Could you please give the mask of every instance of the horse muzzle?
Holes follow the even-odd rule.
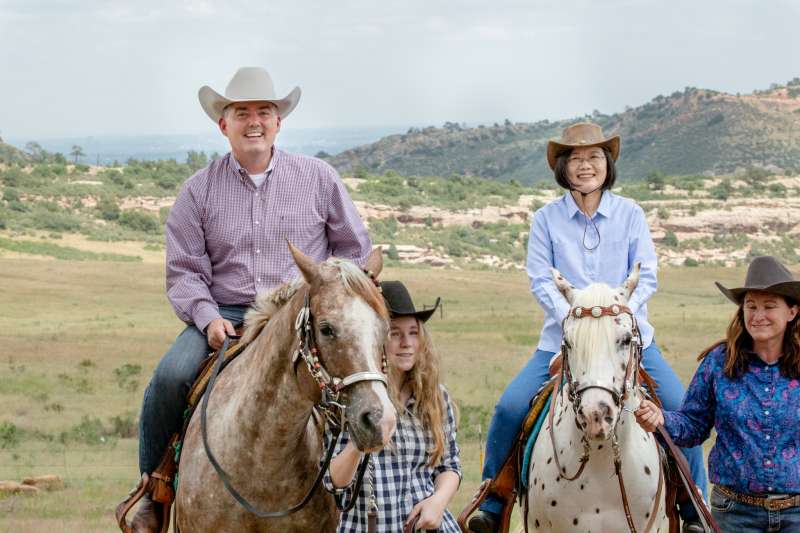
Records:
[[[591,440],[600,441],[608,440],[614,432],[619,414],[619,410],[613,403],[608,401],[607,394],[602,391],[598,390],[596,391],[587,391],[586,396],[587,396],[576,411],[576,419],[579,426],[584,432],[587,438]],[[600,398],[593,398],[596,394]]]
[[[371,452],[383,448],[391,439],[396,429],[397,417],[395,407],[389,399],[386,387],[381,382],[365,382],[354,386],[349,396],[346,414],[349,432],[357,448],[363,452]]]

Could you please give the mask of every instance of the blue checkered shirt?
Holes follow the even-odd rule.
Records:
[[[403,524],[416,504],[433,494],[436,475],[450,470],[461,476],[459,450],[456,440],[456,424],[450,397],[442,387],[447,410],[447,419],[444,427],[445,445],[442,459],[434,466],[429,466],[427,450],[432,444],[431,432],[422,427],[421,421],[413,414],[415,399],[411,397],[406,405],[406,412],[399,415],[397,429],[390,444],[380,452],[372,454],[371,458],[374,468],[374,489],[378,508],[377,533],[398,533],[403,531]],[[367,531],[367,487],[370,476],[366,475],[353,510],[343,514],[338,529],[339,533],[362,533]],[[328,471],[323,481],[326,488],[334,494],[339,505],[351,500],[354,487],[334,488]],[[443,533],[460,533],[455,517],[446,509],[439,531]],[[336,447],[335,454],[340,453],[349,441],[348,432],[343,432]],[[326,431],[325,446],[330,441],[331,433]]]

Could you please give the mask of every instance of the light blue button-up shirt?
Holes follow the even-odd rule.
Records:
[[[550,268],[557,268],[574,287],[581,289],[595,282],[605,283],[611,287],[618,287],[623,283],[636,262],[641,262],[640,280],[628,304],[636,316],[645,348],[652,342],[654,329],[648,320],[646,302],[657,289],[657,256],[643,210],[633,201],[605,191],[591,224],[579,209],[572,195],[568,193],[539,209],[534,215],[529,238],[526,266],[532,292],[546,314],[539,341],[538,350],[559,352],[562,334],[561,323],[571,307],[553,282]]]

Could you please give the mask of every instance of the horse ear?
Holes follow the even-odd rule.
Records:
[[[306,282],[310,285],[319,275],[319,270],[317,264],[311,259],[294,246],[287,240],[287,244],[296,264],[301,272]]]
[[[371,274],[376,278],[378,277],[383,267],[383,261],[382,248],[379,246],[372,250],[367,259],[364,267],[367,272]]]
[[[571,306],[574,298],[574,293],[575,289],[557,269],[553,268],[552,267],[551,271],[553,279],[557,287]]]
[[[640,274],[641,262],[636,262],[631,272],[622,285],[622,293],[626,300],[630,300],[630,298],[635,289],[638,284]]]

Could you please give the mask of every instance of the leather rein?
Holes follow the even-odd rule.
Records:
[[[625,402],[630,392],[639,388],[638,374],[637,370],[641,362],[642,352],[642,344],[641,335],[634,314],[628,306],[615,304],[609,306],[573,307],[562,323],[562,338],[561,349],[562,359],[561,372],[548,415],[549,432],[555,463],[560,476],[569,482],[579,478],[589,460],[591,450],[591,446],[582,427],[577,428],[583,432],[582,438],[583,450],[578,469],[574,475],[568,476],[565,468],[561,466],[555,443],[554,418],[556,399],[561,397],[562,386],[566,383],[568,397],[576,417],[576,423],[583,393],[592,388],[598,388],[610,393],[620,414],[612,430],[611,441],[614,458],[615,474],[618,480],[622,502],[628,526],[631,533],[636,533],[622,474],[621,452],[617,436],[617,429]],[[584,383],[577,382],[573,377],[569,363],[570,347],[566,340],[564,327],[568,318],[599,318],[605,316],[617,317],[621,314],[629,314],[633,324],[630,350],[621,389],[617,389],[612,385],[595,380]],[[654,523],[663,485],[663,469],[659,467],[659,480],[654,505],[644,531],[649,531]]]
[[[374,372],[359,372],[340,378],[331,375],[320,362],[313,331],[313,316],[310,310],[310,296],[307,290],[304,299],[304,305],[298,313],[295,323],[295,329],[298,340],[298,346],[292,358],[293,367],[296,375],[298,362],[302,359],[312,377],[319,387],[321,396],[315,407],[324,415],[325,423],[330,424],[333,429],[331,440],[326,451],[324,460],[310,488],[298,503],[285,510],[279,511],[263,511],[258,509],[240,494],[232,485],[228,475],[221,466],[211,450],[208,442],[206,424],[208,401],[221,368],[230,340],[227,336],[217,355],[214,368],[202,401],[201,410],[201,430],[203,445],[207,456],[229,494],[246,510],[259,518],[280,518],[288,516],[302,509],[311,499],[329,466],[341,432],[348,422],[345,415],[346,406],[339,402],[341,392],[346,388],[356,383],[367,381],[378,381],[388,387],[387,377],[382,373]],[[370,453],[365,453],[358,468],[353,495],[350,500],[340,509],[346,513],[355,505],[370,459]]]

